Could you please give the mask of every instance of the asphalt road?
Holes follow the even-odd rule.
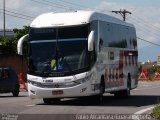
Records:
[[[42,100],[40,99],[36,99],[32,100],[28,97],[27,92],[21,92],[19,96],[20,97],[12,97],[12,94],[0,94],[0,115],[1,113],[0,119],[6,120],[4,119],[7,118],[17,120],[21,119],[26,120],[30,119],[43,120],[49,120],[76,119],[84,119],[82,120],[88,119],[91,115],[95,115],[99,114],[103,115],[113,115],[117,114],[126,115],[132,115],[138,111],[155,105],[156,103],[160,102],[160,81],[155,81],[157,82],[139,82],[139,87],[131,91],[131,97],[127,99],[117,98],[116,99],[113,95],[107,94],[104,95],[104,102],[101,104],[91,103],[93,102],[79,99],[63,99],[60,103],[55,105],[55,104],[50,105],[44,104]],[[92,119],[97,119],[97,116],[92,116]],[[108,118],[103,118],[106,119]]]

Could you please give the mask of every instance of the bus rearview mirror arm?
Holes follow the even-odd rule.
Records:
[[[28,36],[30,35],[27,34],[23,36],[18,40],[17,49],[18,56],[19,55],[23,55],[23,45],[24,41],[27,41],[28,40]]]
[[[93,46],[94,42],[94,31],[91,31],[88,37],[88,51],[93,51],[93,48],[94,44]]]

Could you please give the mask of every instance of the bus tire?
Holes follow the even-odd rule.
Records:
[[[43,102],[46,104],[55,104],[60,103],[60,99],[58,98],[43,98]]]
[[[115,97],[122,98],[126,98],[130,97],[130,89],[128,87],[127,89],[115,92],[114,95]]]
[[[100,91],[99,98],[99,102],[102,103],[103,101],[103,94],[105,89],[103,83],[100,85]]]
[[[128,73],[127,82],[127,88],[124,92],[124,96],[127,98],[130,97],[131,93],[130,95],[131,85],[131,75],[132,74]]]
[[[130,90],[131,88],[131,76],[129,72],[128,75],[127,82],[127,86]]]
[[[114,93],[114,95],[115,97],[126,98],[130,97],[131,84],[131,80],[130,73],[128,73],[127,84],[127,88],[124,90],[118,91]]]
[[[54,98],[53,101],[54,104],[59,104],[61,100],[60,98]]]
[[[52,99],[50,98],[43,98],[43,102],[46,104],[51,104],[52,103]]]
[[[93,96],[94,101],[99,104],[103,103],[103,94],[105,91],[105,85],[103,77],[102,76],[101,82],[99,88],[100,91],[98,95]]]
[[[126,98],[130,97],[131,84],[131,77],[130,73],[128,73],[127,82],[127,89],[123,91],[123,95],[125,99]]]
[[[101,90],[102,94],[105,93],[105,85],[104,76],[102,76],[101,81],[100,87],[102,87],[99,89],[103,89]]]

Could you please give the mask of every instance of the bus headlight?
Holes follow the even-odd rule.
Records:
[[[37,87],[41,86],[41,83],[29,80],[28,79],[28,83],[34,85],[35,86],[39,86]]]

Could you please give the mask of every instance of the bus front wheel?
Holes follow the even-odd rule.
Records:
[[[92,97],[94,101],[94,102],[98,103],[102,103],[103,101],[103,93],[105,92],[105,88],[104,81],[102,80],[99,87],[99,94]]]
[[[46,104],[50,104],[59,103],[60,101],[60,99],[58,98],[53,98],[55,99],[49,98],[43,98],[43,102]]]

